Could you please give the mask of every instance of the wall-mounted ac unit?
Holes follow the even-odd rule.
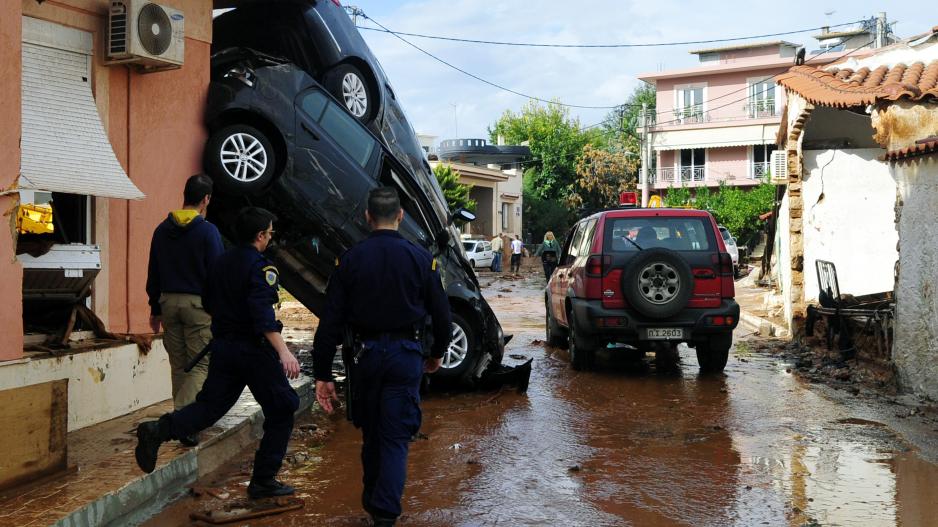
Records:
[[[182,66],[184,59],[184,16],[181,11],[144,0],[114,0],[111,4],[108,22],[108,44],[107,53],[109,64],[137,64],[147,69],[159,69]]]
[[[771,181],[774,183],[783,183],[788,181],[788,167],[787,152],[783,150],[772,152],[770,159]]]

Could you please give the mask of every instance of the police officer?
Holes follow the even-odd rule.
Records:
[[[393,525],[400,514],[409,442],[420,428],[419,388],[422,374],[435,372],[439,367],[451,336],[451,315],[436,263],[428,251],[404,239],[397,231],[403,217],[399,196],[393,188],[383,187],[370,191],[365,217],[372,229],[371,235],[343,255],[327,286],[326,307],[314,340],[313,361],[317,401],[330,414],[336,398],[331,366],[344,329],[352,330],[358,343],[351,369],[357,386],[353,422],[362,429],[363,506],[378,526]],[[433,344],[429,358],[424,358],[420,335],[428,315],[432,318]]]
[[[204,307],[212,316],[212,354],[207,377],[194,403],[161,417],[158,421],[142,422],[137,429],[138,442],[135,453],[138,466],[147,473],[154,470],[160,444],[171,439],[188,436],[214,424],[236,403],[246,385],[264,412],[264,435],[256,452],[252,478],[246,492],[251,499],[293,494],[293,488],[274,479],[282,463],[293,427],[294,414],[300,401],[288,380],[299,376],[299,363],[287,348],[280,332],[282,325],[276,320],[272,306],[278,301],[278,271],[262,254],[272,238],[275,215],[261,208],[249,207],[241,210],[234,224],[238,245],[230,249],[217,259],[208,277],[202,298]]]

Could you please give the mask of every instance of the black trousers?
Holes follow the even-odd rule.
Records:
[[[177,438],[191,435],[211,426],[227,413],[237,401],[246,385],[260,406],[264,415],[264,434],[255,455],[253,474],[254,479],[264,479],[273,477],[278,473],[285,455],[294,424],[294,415],[299,405],[299,398],[287,379],[275,351],[267,346],[235,340],[215,339],[210,343],[212,354],[207,377],[195,402],[170,414],[171,434]]]

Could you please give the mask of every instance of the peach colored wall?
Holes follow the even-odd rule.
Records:
[[[11,188],[19,175],[20,163],[20,125],[21,103],[21,35],[22,31],[19,0],[3,0],[0,4],[0,115],[4,116],[0,132],[0,191]],[[15,196],[1,196],[0,201],[0,213],[4,214],[0,233],[0,298],[5,299],[0,318],[0,333],[4,336],[0,351],[0,361],[20,358],[23,352],[22,307],[21,298],[22,268],[15,260],[14,233],[12,226],[12,214],[16,201]]]
[[[201,170],[201,153],[206,138],[202,120],[209,77],[212,2],[205,0],[165,0],[161,2],[181,9],[186,17],[185,65],[180,69],[142,75],[124,66],[105,66],[103,53],[106,16],[110,2],[106,0],[47,0],[40,4],[32,0],[3,0],[0,4],[0,114],[17,118],[6,121],[0,129],[0,187],[7,188],[18,173],[21,57],[21,14],[92,32],[94,36],[93,89],[98,108],[116,155],[131,179],[147,196],[145,200],[129,202],[115,199],[95,199],[95,241],[102,246],[104,265],[95,287],[105,298],[94,299],[95,308],[111,330],[117,332],[148,332],[149,309],[144,288],[147,270],[147,259],[152,231],[170,209],[180,206],[185,178]],[[12,239],[0,234],[0,293],[6,298],[20,298],[22,274],[12,255]],[[0,353],[0,361],[22,355],[22,338],[9,335],[22,335],[22,309],[18,302],[4,308],[0,330],[8,336]],[[0,198],[0,209],[7,211],[13,202],[10,198]]]
[[[658,122],[662,124],[675,118],[672,112],[675,107],[675,87],[690,84],[705,84],[704,103],[704,110],[708,112],[712,121],[747,118],[748,114],[745,108],[748,91],[748,79],[760,79],[773,76],[779,72],[778,68],[740,72],[736,72],[695,77],[689,77],[677,79],[662,79],[657,81],[656,107],[658,114]],[[783,101],[776,98],[776,104],[780,105]],[[666,123],[672,125],[678,123]]]
[[[741,147],[713,148],[707,150],[707,178],[711,181],[718,181],[730,179],[743,180],[748,177],[748,147]]]

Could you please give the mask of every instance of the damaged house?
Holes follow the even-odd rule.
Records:
[[[938,120],[938,26],[933,31],[860,57],[848,57],[834,64],[819,66],[795,65],[777,81],[786,89],[788,104],[778,141],[787,163],[787,184],[780,204],[776,240],[778,264],[773,275],[784,304],[784,314],[797,335],[802,328],[808,304],[817,303],[819,296],[816,261],[834,262],[841,293],[856,296],[894,292],[896,305],[893,332],[894,344],[884,361],[894,364],[902,387],[938,398],[938,370],[934,360],[938,354],[938,319],[931,284],[936,284],[934,203],[938,202],[938,187],[933,182],[937,175],[934,154]]]

